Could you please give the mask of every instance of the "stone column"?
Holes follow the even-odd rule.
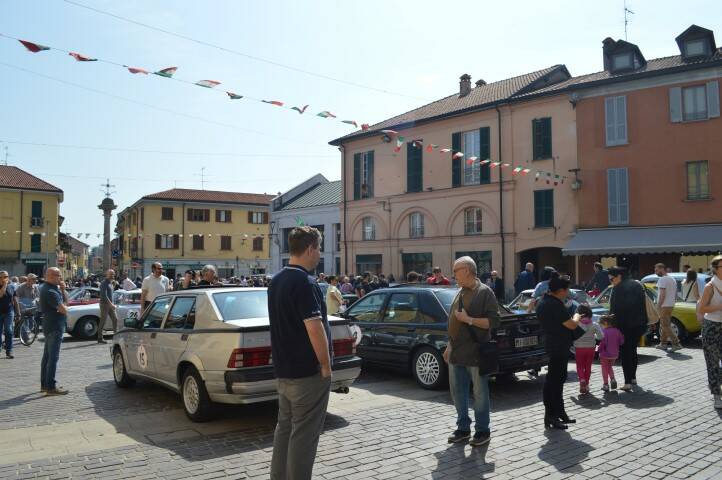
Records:
[[[118,207],[110,197],[106,197],[97,208],[103,210],[104,222],[103,253],[103,270],[105,271],[111,267],[111,259],[110,238],[110,219],[112,210],[116,209]]]

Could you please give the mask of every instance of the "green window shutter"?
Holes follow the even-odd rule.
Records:
[[[479,157],[480,161],[490,159],[491,150],[490,139],[490,127],[484,127],[480,129],[479,139],[480,137],[480,148]],[[480,166],[480,183],[485,184],[490,183],[491,179],[490,170],[490,165],[487,163]]]
[[[542,119],[543,131],[543,137],[544,141],[543,144],[544,148],[543,152],[544,158],[552,158],[552,126],[551,117],[547,117]]]
[[[354,185],[353,194],[353,200],[360,200],[361,180],[361,153],[355,153],[353,159],[353,187]]]
[[[532,123],[533,156],[533,160],[541,159],[541,129],[539,124],[539,120],[533,118]]]
[[[31,252],[36,253],[41,251],[41,235],[39,234],[34,234],[32,235],[31,236]]]
[[[457,132],[452,134],[452,149],[451,153],[452,159],[452,187],[457,187],[461,186],[462,164],[461,165],[462,159],[453,159],[454,154],[460,151],[461,145],[461,133]]]
[[[366,152],[368,169],[368,197],[370,198],[374,196],[374,150]]]
[[[419,192],[423,190],[422,165],[422,148],[416,147],[412,141],[411,143],[407,143],[407,192]]]
[[[31,208],[32,212],[31,215],[33,218],[40,218],[43,216],[42,213],[42,201],[32,201]]]
[[[539,228],[542,227],[554,227],[553,208],[553,189],[549,189],[547,190],[540,190],[534,191],[534,219],[535,227]]]

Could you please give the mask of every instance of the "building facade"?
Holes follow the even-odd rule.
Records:
[[[0,268],[16,275],[32,273],[42,276],[46,268],[57,266],[59,233],[59,228],[62,218],[59,214],[59,207],[63,199],[63,191],[56,187],[14,166],[0,166]]]
[[[60,233],[60,242],[57,262],[65,279],[84,278],[88,275],[89,253],[89,245],[65,233]]]
[[[162,262],[168,277],[174,277],[188,269],[198,270],[206,264],[216,265],[220,278],[268,273],[270,266],[270,250],[269,207],[272,195],[186,189],[173,189],[167,191],[146,195],[118,214],[116,232],[119,236],[119,268],[133,278],[149,274],[153,262]]]
[[[399,280],[412,270],[425,273],[438,266],[449,275],[455,258],[468,255],[475,259],[481,273],[497,269],[510,289],[520,265],[528,261],[568,270],[574,265],[560,253],[577,225],[576,194],[566,176],[578,166],[575,115],[574,109],[565,96],[527,97],[529,93],[568,80],[571,75],[562,64],[529,74],[488,84],[480,79],[472,89],[469,75],[461,76],[459,93],[372,126],[367,130],[332,141],[342,149],[343,197],[341,211],[343,230],[342,268],[346,273],[368,271],[392,274]]]
[[[329,182],[323,175],[319,174],[275,198],[272,202],[270,220],[272,240],[271,245],[271,272],[275,273],[288,263],[290,257],[288,245],[288,235],[293,228],[299,225],[313,226],[321,231],[323,239],[321,259],[314,273],[337,274],[341,273],[341,225],[340,221],[341,181]]]

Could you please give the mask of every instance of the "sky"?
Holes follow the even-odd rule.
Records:
[[[176,187],[274,194],[287,190],[318,172],[333,180],[340,179],[340,153],[327,142],[353,131],[354,127],[314,115],[327,109],[342,118],[372,124],[457,92],[459,76],[465,73],[488,83],[563,63],[574,76],[602,70],[602,39],[624,39],[623,0],[595,2],[481,1],[320,1],[142,0],[0,0],[0,34],[149,70],[178,66],[176,78],[188,81],[211,79],[223,82],[214,91],[152,75],[133,75],[121,67],[99,62],[78,62],[60,51],[29,53],[15,40],[0,37],[0,162],[7,146],[7,161],[63,189],[63,231],[92,233],[89,244],[101,243],[91,238],[102,231],[102,185],[108,177],[119,212],[145,195]],[[714,30],[718,46],[722,40],[722,1],[629,0],[628,40],[638,45],[647,59],[679,54],[674,38],[693,23]],[[311,105],[305,115],[258,102],[228,99],[225,90],[259,99],[280,100],[292,105]],[[158,29],[193,38],[196,42],[165,33]],[[83,4],[116,17],[76,5]]]

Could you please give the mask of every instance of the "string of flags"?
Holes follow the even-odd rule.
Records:
[[[135,75],[154,75],[188,84],[213,90],[223,83],[217,80],[206,79],[195,81],[184,80],[174,76],[179,68],[176,66],[163,68],[159,70],[154,70],[115,62],[108,60],[93,57],[80,53],[66,50],[16,38],[6,34],[0,33],[0,37],[18,41],[31,53],[36,53],[53,50],[65,53],[72,57],[79,62],[100,62],[120,67]],[[285,102],[275,99],[264,99],[238,94],[232,91],[214,90],[226,95],[231,100],[237,100],[244,99],[258,102],[295,111],[299,114],[304,115],[309,105],[301,106],[288,106]],[[334,119],[339,122],[359,128],[364,131],[369,129],[369,125],[352,119],[341,119],[335,114],[328,110],[323,110],[315,114],[316,117],[327,119]]]
[[[196,237],[220,237],[224,236],[239,237],[245,239],[261,237],[263,238],[272,236],[267,233],[253,233],[249,234],[243,233],[239,234],[235,233],[186,233],[185,237],[189,238]],[[79,239],[87,239],[91,237],[100,238],[104,237],[102,233],[96,233],[78,232],[74,233],[68,232],[60,232],[61,235],[65,235]],[[59,235],[57,232],[52,233],[46,232],[33,232],[31,231],[26,233],[30,236],[36,235],[58,237]],[[140,234],[128,236],[130,238],[154,238],[156,234]],[[23,232],[19,230],[12,231],[2,230],[0,234],[4,235],[15,234],[22,234]],[[161,235],[176,235],[181,239],[185,235],[181,233],[164,233]]]

